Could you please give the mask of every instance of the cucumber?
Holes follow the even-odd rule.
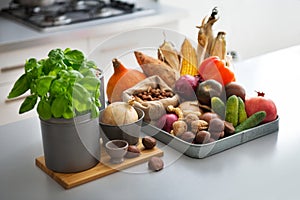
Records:
[[[222,118],[220,119],[225,119],[225,103],[218,97],[212,97],[211,100],[211,107],[213,111],[214,112],[220,116]]]
[[[236,134],[238,132],[240,132],[247,129],[252,128],[256,126],[262,122],[265,118],[266,116],[266,112],[264,111],[259,111],[255,113],[248,118],[243,122],[236,127],[235,130]]]
[[[239,101],[238,106],[238,124],[240,124],[247,119],[247,114],[245,109],[245,105],[244,102],[241,97],[238,97],[238,103]]]
[[[235,128],[238,124],[238,97],[235,95],[231,95],[227,100],[226,104],[225,117],[225,121],[232,123],[232,124]]]

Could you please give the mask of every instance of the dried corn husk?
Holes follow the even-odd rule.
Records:
[[[198,63],[201,63],[202,61],[201,56],[205,58],[210,56],[209,52],[210,53],[214,38],[212,27],[213,25],[219,18],[215,17],[218,13],[217,7],[216,9],[215,7],[212,11],[211,15],[208,17],[206,16],[202,21],[202,22],[201,26],[197,26],[195,27],[199,28],[198,37],[198,57],[200,57],[200,58],[197,59],[201,62]]]
[[[197,54],[197,58],[199,59],[197,59],[199,64],[208,56],[204,55],[206,54],[206,51],[208,43],[208,39],[205,33],[205,30],[203,26],[199,27],[197,28],[199,28],[198,37]]]
[[[178,71],[179,73],[180,69],[180,57],[174,46],[171,42],[165,41],[164,42],[158,49],[158,59],[164,62],[174,69]]]
[[[180,74],[181,76],[186,75],[190,75],[194,76],[198,74],[198,65],[197,54],[195,49],[192,45],[189,40],[185,38],[185,39],[181,47],[181,52],[182,60]]]
[[[211,56],[218,56],[221,60],[225,60],[226,58],[227,53],[226,46],[225,34],[227,33],[223,32],[218,32],[217,36],[214,40],[210,53]]]

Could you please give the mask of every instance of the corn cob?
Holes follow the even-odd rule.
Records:
[[[225,60],[227,52],[226,47],[225,32],[218,32],[218,34],[216,38],[214,40],[210,53],[211,56],[218,56],[221,60]]]
[[[185,39],[181,47],[181,54],[182,58],[180,74],[181,76],[184,75],[190,75],[194,76],[198,74],[198,64],[197,55],[196,51],[188,39]]]

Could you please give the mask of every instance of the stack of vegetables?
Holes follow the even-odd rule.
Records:
[[[211,14],[203,19],[201,25],[196,27],[199,29],[197,47],[193,47],[190,41],[186,38],[183,42],[179,52],[171,42],[164,41],[157,51],[157,58],[152,57],[142,52],[136,51],[134,53],[136,59],[142,70],[142,72],[125,68],[120,61],[113,60],[115,73],[109,79],[107,94],[109,102],[121,101],[121,93],[127,89],[133,87],[139,82],[154,75],[158,76],[180,97],[176,106],[173,105],[166,108],[165,113],[154,124],[167,132],[188,142],[201,144],[211,142],[256,126],[260,124],[272,121],[277,118],[277,111],[275,103],[271,100],[266,98],[262,92],[258,92],[258,97],[247,97],[244,86],[237,82],[233,69],[232,71],[231,57],[227,55],[225,35],[225,32],[221,31],[215,37],[212,28],[213,24],[218,21],[218,10],[214,8]],[[111,98],[114,96],[113,91],[118,91],[118,97]],[[122,86],[121,92],[118,85]],[[127,76],[132,78],[123,78]]]

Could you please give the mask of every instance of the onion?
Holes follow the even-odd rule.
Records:
[[[113,125],[118,126],[133,123],[137,121],[138,119],[138,114],[134,107],[129,104],[130,103],[122,102],[115,102],[108,105],[103,112],[102,117],[101,115],[100,121],[105,124]]]
[[[182,98],[186,100],[193,100],[197,99],[195,92],[196,89],[199,81],[201,79],[197,76],[187,75],[183,75],[185,76],[182,76],[175,82],[174,91]]]
[[[165,114],[161,117],[160,118],[157,123],[157,127],[165,131],[170,133],[171,132],[173,123],[178,120],[178,116],[176,114],[172,113],[167,113],[169,114]]]

